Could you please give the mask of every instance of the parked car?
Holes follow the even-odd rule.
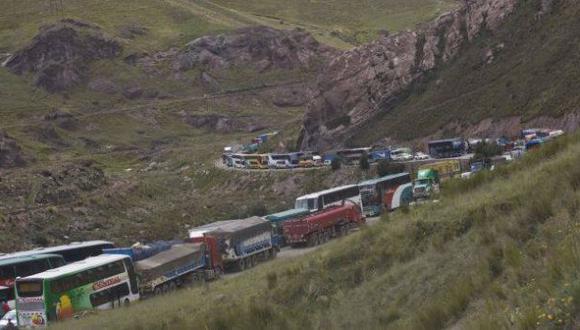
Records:
[[[422,152],[417,152],[414,157],[415,160],[426,160],[430,158],[429,155],[426,154]]]
[[[390,158],[394,161],[406,161],[413,160],[413,157],[411,149],[407,148],[401,148],[393,150],[390,153]]]
[[[312,160],[313,160],[314,167],[315,166],[323,166],[324,164],[321,156],[318,155],[314,155]]]

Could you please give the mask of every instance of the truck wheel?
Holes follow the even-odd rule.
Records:
[[[317,235],[315,234],[311,234],[311,235],[308,240],[308,246],[311,247],[315,246],[317,243]]]
[[[125,307],[129,307],[130,303],[130,301],[127,297],[124,301],[123,306]]]
[[[155,287],[154,291],[154,295],[157,296],[162,294],[162,291],[161,286],[156,286],[158,287]]]
[[[257,255],[253,255],[252,257],[251,255],[252,267],[253,267],[257,266],[258,262],[257,257]]]
[[[276,248],[272,248],[270,256],[271,256],[271,259],[275,259],[277,255],[277,250]]]
[[[164,284],[162,288],[163,294],[165,294],[169,292],[169,286],[166,282],[166,284]]]
[[[171,281],[173,282],[170,282],[169,287],[169,292],[173,292],[177,290],[177,283],[176,285],[175,281]]]
[[[331,236],[330,230],[328,230],[325,235],[326,235],[326,239],[327,243],[329,240],[330,242]]]
[[[239,271],[244,271],[246,267],[246,264],[244,259],[243,258],[238,261],[238,267]]]

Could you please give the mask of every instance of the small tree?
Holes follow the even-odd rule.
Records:
[[[481,161],[487,161],[493,157],[499,155],[503,152],[503,148],[494,142],[490,143],[483,141],[477,145],[474,150],[475,154],[474,156],[474,160]]]
[[[359,161],[359,163],[360,169],[366,171],[370,169],[370,165],[367,153],[363,153],[360,158]]]
[[[377,174],[381,177],[389,175],[394,174],[400,173],[405,171],[405,167],[403,164],[395,163],[392,162],[387,160],[381,160],[378,162],[377,169]]]
[[[331,167],[333,171],[336,171],[340,169],[341,167],[341,162],[340,158],[336,157],[337,158],[333,158],[331,162]]]

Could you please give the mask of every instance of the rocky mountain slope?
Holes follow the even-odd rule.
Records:
[[[407,31],[384,37],[372,43],[345,52],[333,60],[318,78],[316,87],[312,91],[312,98],[305,116],[301,145],[305,148],[326,148],[337,142],[337,136],[345,136],[371,119],[380,112],[387,112],[403,98],[405,93],[413,84],[426,77],[429,72],[453,60],[467,43],[471,42],[483,32],[493,32],[500,28],[502,23],[516,8],[517,0],[472,0],[463,2],[462,7],[443,15],[434,21],[415,31]]]
[[[34,74],[34,84],[45,89],[50,92],[61,92],[71,88],[87,80],[89,65],[94,60],[113,58],[121,54],[121,45],[103,34],[99,27],[87,23],[69,19],[65,19],[58,23],[43,27],[28,46],[17,51],[14,55],[7,59],[4,65],[12,72],[19,75],[30,73]]]

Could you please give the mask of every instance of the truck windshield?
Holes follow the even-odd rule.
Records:
[[[29,281],[21,281],[17,282],[17,288],[18,296],[21,297],[35,297],[42,296],[43,292],[42,283],[42,281],[38,280],[33,280]]]

